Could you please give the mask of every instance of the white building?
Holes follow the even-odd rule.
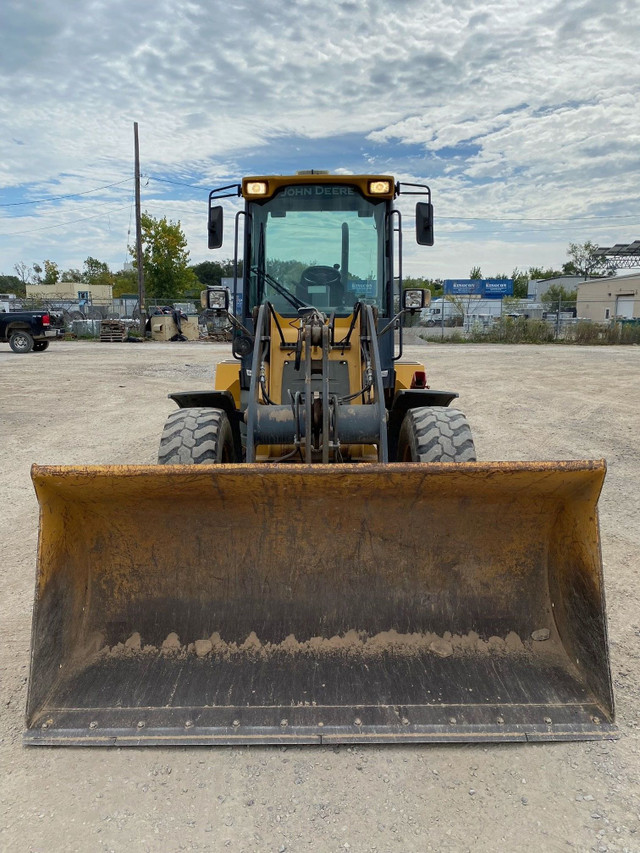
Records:
[[[580,275],[563,275],[552,278],[544,279],[531,279],[528,284],[528,299],[539,302],[544,294],[554,285],[562,286],[568,292],[575,290],[577,286],[585,281],[585,277]]]

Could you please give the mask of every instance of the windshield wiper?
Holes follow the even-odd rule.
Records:
[[[312,307],[306,303],[299,299],[295,294],[264,270],[256,266],[252,268],[252,271],[267,281],[279,295],[283,296],[295,309],[306,308]]]

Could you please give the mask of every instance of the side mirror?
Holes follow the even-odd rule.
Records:
[[[409,310],[412,314],[421,309],[425,306],[425,289],[404,289],[402,295],[402,306],[404,310]]]
[[[208,228],[208,248],[212,249],[221,248],[223,241],[223,206],[209,207]]]
[[[434,234],[433,205],[429,202],[418,202],[416,206],[416,242],[420,245],[434,246]]]
[[[212,310],[215,310],[217,314],[221,314],[228,313],[229,307],[229,292],[228,288],[216,286],[208,288],[206,293],[207,303],[207,307]]]

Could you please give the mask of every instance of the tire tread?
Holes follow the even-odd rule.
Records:
[[[168,417],[161,437],[158,458],[159,464],[214,464],[220,462],[223,452],[228,452],[233,445],[231,430],[227,416],[223,410],[203,407],[193,407],[172,412]]]
[[[423,407],[407,411],[401,432],[399,459],[403,458],[403,445],[411,447],[412,462],[445,462],[462,463],[476,460],[475,448],[470,428],[464,414],[457,409],[434,407]]]

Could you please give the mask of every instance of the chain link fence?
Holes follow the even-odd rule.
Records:
[[[556,341],[583,344],[640,344],[640,298],[636,302],[638,316],[617,316],[610,300],[590,300],[592,304],[600,303],[602,317],[609,311],[613,315],[601,322],[578,316],[578,302],[563,300],[535,304],[528,300],[495,300],[492,314],[478,313],[471,304],[467,310],[463,305],[458,314],[443,311],[435,322],[432,315],[417,312],[414,316],[405,315],[402,323],[420,338],[427,340],[518,343],[548,343]],[[125,296],[111,300],[93,301],[54,299],[16,299],[11,301],[11,310],[49,310],[53,324],[81,337],[99,338],[101,320],[119,320],[131,333],[136,330],[140,318],[137,296]],[[229,340],[226,321],[201,308],[194,300],[171,305],[153,298],[146,303],[147,316],[175,308],[186,315],[197,315],[202,337],[217,340]]]
[[[617,316],[610,300],[590,300],[592,306],[598,304],[601,315],[612,314],[601,322],[579,316],[577,300],[560,300],[542,303],[533,303],[528,300],[511,300],[500,305],[496,304],[494,314],[478,314],[473,311],[473,307],[459,316],[454,324],[450,315],[442,316],[440,323],[434,323],[432,318],[418,320],[420,338],[431,340],[466,341],[476,343],[543,343],[560,342],[584,344],[640,344],[640,296],[637,302],[639,317]]]
[[[30,298],[12,299],[8,306],[9,311],[28,310],[45,310],[50,313],[52,324],[75,336],[85,338],[100,338],[102,321],[119,321],[125,328],[129,335],[135,335],[139,327],[140,315],[137,296],[124,296],[110,300],[79,300],[56,298]],[[213,312],[203,311],[196,301],[189,301],[170,303],[156,299],[149,299],[146,304],[147,317],[160,314],[169,314],[176,311],[185,316],[197,316],[203,337],[219,338],[226,337],[226,331],[220,328],[220,319],[213,316]]]

